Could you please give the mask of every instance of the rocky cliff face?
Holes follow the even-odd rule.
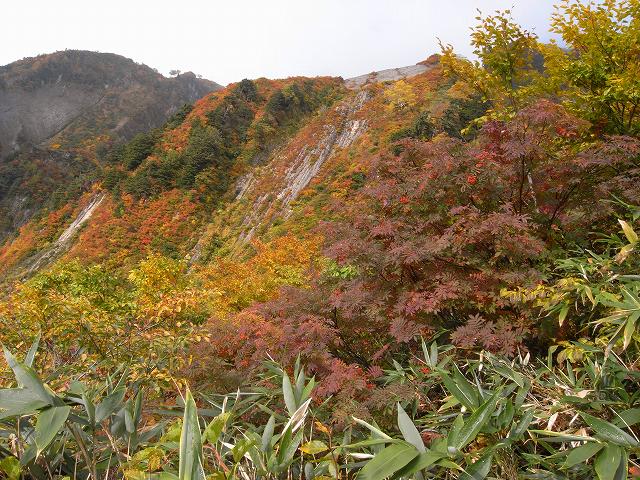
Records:
[[[109,134],[125,139],[140,131],[159,126],[172,113],[186,103],[191,103],[221,86],[213,82],[197,78],[192,72],[167,79],[150,68],[117,55],[82,51],[65,51],[22,60],[0,68],[0,158],[32,146],[43,146],[49,143],[69,143],[91,134]]]
[[[0,67],[0,242],[31,218],[53,195],[78,195],[92,180],[92,173],[100,170],[99,150],[131,138],[136,134],[161,126],[167,118],[182,107],[222,87],[214,82],[198,78],[191,72],[172,78],[167,78],[148,67],[114,54],[70,50],[26,59]]]

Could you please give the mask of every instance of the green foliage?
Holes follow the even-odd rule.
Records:
[[[233,153],[228,150],[225,145],[225,140],[218,129],[198,122],[192,128],[187,146],[183,152],[169,151],[158,159],[148,161],[127,178],[124,184],[125,191],[139,198],[152,196],[172,188],[190,189],[201,186],[216,196],[222,195],[228,188],[230,177],[229,169],[233,162]]]
[[[427,110],[418,115],[411,126],[393,132],[389,137],[389,142],[396,142],[404,138],[411,138],[426,141],[430,140],[436,134],[436,127]]]
[[[566,46],[564,50],[549,48],[546,54],[550,72],[562,90],[561,95],[569,107],[591,122],[598,129],[607,133],[626,134],[640,134],[640,66],[637,58],[640,53],[640,20],[638,16],[640,4],[637,0],[608,0],[601,2],[582,2],[565,0],[552,17],[551,30],[555,33],[560,34]]]
[[[111,270],[105,265],[86,267],[76,262],[59,264],[53,269],[40,273],[19,287],[7,300],[0,302],[0,322],[3,332],[3,343],[14,348],[23,344],[24,335],[42,334],[42,351],[39,357],[40,365],[61,372],[83,372],[85,376],[99,376],[98,364],[111,369],[125,363],[130,369],[132,376],[158,385],[167,381],[186,362],[184,357],[175,357],[207,315],[207,310],[194,294],[191,280],[186,277],[184,263],[166,257],[154,256],[146,259],[126,277]]]
[[[510,10],[497,11],[494,15],[476,17],[479,23],[472,28],[471,43],[478,61],[473,62],[457,57],[450,45],[441,45],[443,54],[442,62],[447,70],[459,80],[457,87],[467,95],[480,95],[483,101],[491,102],[492,109],[488,113],[488,118],[508,118],[521,108],[525,107],[538,92],[538,84],[541,77],[535,57],[540,55],[536,35],[524,29],[513,20]]]
[[[509,9],[502,12],[497,12],[494,16],[476,17],[480,24],[472,29],[471,39],[475,55],[477,55],[484,69],[493,77],[507,90],[527,82],[527,70],[532,70],[533,62],[533,54],[536,48],[536,37],[513,21]]]
[[[186,148],[180,152],[170,150],[142,164],[125,182],[125,190],[137,198],[148,197],[170,188],[196,189],[207,202],[215,204],[227,191],[231,182],[234,178],[233,167],[244,150],[248,157],[257,150],[267,150],[272,142],[285,131],[296,126],[303,116],[309,114],[317,108],[322,98],[312,83],[304,83],[302,88],[295,83],[276,92],[266,103],[264,119],[254,123],[256,104],[262,101],[255,84],[245,79],[234,87],[230,94],[225,96],[215,108],[206,114],[206,125],[196,119],[191,127]],[[123,155],[127,159],[127,152],[137,151],[136,145],[128,144]],[[246,148],[252,136],[253,146]]]
[[[298,116],[306,111],[310,111],[311,107],[301,88],[297,84],[293,84],[275,92],[269,99],[266,106],[266,111],[274,119],[276,123],[280,125],[293,120]]]
[[[336,100],[337,92],[335,86],[328,86],[321,88],[316,88],[311,80],[293,83],[273,93],[267,101],[263,118],[252,126],[252,135],[256,143],[255,147],[258,152],[267,150],[274,143],[286,135],[294,133],[299,128],[302,119],[324,105],[328,105]]]
[[[144,171],[138,172],[126,178],[124,185],[124,190],[128,193],[132,194],[135,198],[149,197],[155,192],[149,174]]]
[[[581,250],[578,256],[557,260],[555,277],[547,284],[542,284],[530,289],[521,289],[514,291],[504,291],[503,295],[516,302],[528,304],[541,309],[544,314],[558,321],[560,327],[571,328],[583,333],[585,329],[593,329],[596,343],[605,346],[607,354],[612,350],[620,352],[632,346],[630,354],[635,357],[640,351],[640,278],[637,274],[640,264],[640,257],[638,253],[638,236],[631,223],[619,219],[621,229],[620,234],[615,234],[601,238],[592,249]],[[570,356],[581,358],[579,352],[571,351]],[[637,213],[632,216],[637,218]]]
[[[639,49],[638,40],[640,3],[636,0],[607,0],[603,2],[564,0],[558,6],[551,20],[551,31],[561,36],[564,46],[539,44],[536,35],[525,30],[513,20],[508,10],[484,17],[477,17],[479,23],[472,31],[472,44],[479,61],[475,63],[455,57],[451,46],[443,46],[443,64],[459,81],[456,87],[469,95],[473,92],[492,104],[482,121],[491,118],[508,118],[521,108],[542,97],[558,99],[571,111],[592,124],[594,133],[637,134],[639,130],[640,109],[639,64],[637,60]]]
[[[119,169],[115,168],[106,168],[103,174],[103,187],[110,191],[114,191],[120,184],[123,179],[126,178],[126,174]]]
[[[366,176],[367,175],[362,172],[356,172],[350,175],[351,182],[351,189],[356,190],[358,190],[364,186],[366,181]]]
[[[23,363],[6,351],[6,357],[15,374],[19,386],[0,391],[1,433],[21,431],[14,453],[5,452],[0,468],[10,476],[22,471],[38,479],[53,471],[76,478],[85,475],[98,479],[107,474],[123,474],[127,478],[235,478],[242,472],[250,478],[316,477],[359,477],[376,480],[392,477],[415,478],[519,478],[526,477],[591,479],[624,478],[629,461],[635,465],[640,448],[635,430],[640,422],[636,391],[640,377],[614,358],[604,363],[604,352],[593,348],[584,364],[555,366],[551,353],[546,363],[531,365],[529,355],[509,361],[485,352],[476,360],[458,360],[449,347],[423,344],[424,356],[386,371],[377,381],[381,390],[409,386],[415,393],[396,405],[396,426],[387,433],[374,421],[354,418],[347,425],[327,427],[327,404],[311,405],[315,382],[306,376],[298,361],[293,371],[293,383],[286,371],[273,363],[264,364],[260,382],[248,392],[202,397],[205,406],[199,410],[189,389],[181,406],[167,407],[151,428],[144,426],[143,390],[135,383],[128,383],[126,374],[108,377],[102,386],[70,381],[66,389],[54,393],[27,364],[35,353],[35,346]],[[35,443],[28,442],[28,431],[35,431]],[[469,385],[474,399],[470,404],[465,385]],[[169,420],[181,414],[182,423]],[[447,378],[455,378],[453,385],[443,381]]]
[[[229,174],[228,170],[233,160],[233,155],[225,149],[224,139],[220,131],[214,127],[210,126],[197,125],[192,128],[187,147],[184,152],[178,159],[179,167],[178,172],[174,172],[176,186],[185,189],[194,187],[197,175],[207,168],[212,175],[210,187],[218,194],[225,192],[228,186]]]
[[[600,6],[563,2],[552,24],[571,50],[541,45],[504,12],[482,19],[471,35],[479,63],[460,60],[446,47],[443,62],[459,80],[445,100],[426,105],[412,79],[372,88],[371,109],[382,118],[367,118],[367,143],[385,144],[375,135],[406,124],[388,137],[393,154],[357,163],[356,154],[373,148],[365,142],[333,156],[340,191],[322,181],[305,191],[294,208],[319,191],[334,199],[325,218],[342,218],[326,227],[329,260],[320,258],[318,242],[282,237],[267,246],[255,241],[256,255],[249,259],[229,258],[228,229],[211,224],[201,242],[200,260],[212,264],[189,266],[183,259],[186,241],[174,238],[170,229],[146,227],[143,244],[157,252],[123,275],[117,251],[107,265],[93,266],[63,262],[17,286],[0,305],[5,357],[14,377],[0,392],[0,472],[8,478],[236,479],[315,478],[409,479],[624,478],[638,466],[640,451],[640,376],[635,365],[640,351],[640,292],[637,209],[629,206],[619,231],[587,246],[591,233],[611,220],[592,205],[614,193],[629,201],[637,197],[637,141],[627,136],[602,140],[601,133],[637,134],[637,2],[629,0],[606,0]],[[142,199],[176,188],[214,208],[239,173],[268,154],[312,114],[341,94],[338,87],[295,79],[269,86],[244,79],[215,100],[209,112],[185,106],[164,126],[181,138],[174,145],[156,132],[139,136],[108,154],[102,185],[112,192],[117,213],[136,206],[121,191]],[[226,359],[235,363],[236,392],[220,395],[215,380]],[[271,235],[292,225],[272,211]],[[21,178],[8,169],[0,189],[10,189]],[[8,350],[25,351],[32,336],[37,339],[21,361]],[[80,176],[71,188],[77,192],[88,177]],[[419,342],[436,331],[439,343]],[[174,386],[185,393],[172,405]]]
[[[486,113],[489,105],[478,96],[474,96],[464,99],[453,99],[440,120],[442,130],[450,136],[454,138],[460,138],[467,141],[473,139],[477,133],[478,128],[475,124],[475,120],[483,117]]]
[[[415,120],[412,127],[412,137],[420,140],[427,141],[431,139],[434,135],[436,133],[436,129],[434,123],[431,118],[429,112],[426,111],[419,114]]]
[[[208,124],[216,127],[224,139],[225,146],[229,151],[229,155],[233,156],[237,156],[241,144],[247,140],[247,131],[252,123],[254,118],[254,112],[249,106],[248,102],[245,98],[235,93],[224,98],[220,105],[207,114]],[[247,87],[249,96],[251,96],[251,89]]]
[[[180,125],[185,121],[189,113],[193,110],[193,106],[189,104],[185,104],[175,113],[166,121],[162,128],[163,131],[168,131],[178,127]]]
[[[216,257],[220,251],[224,246],[224,242],[222,238],[218,235],[213,235],[209,241],[203,246],[202,251],[200,256],[201,262],[205,264],[208,263]]]
[[[138,134],[129,142],[125,146],[119,159],[122,165],[129,171],[136,169],[152,152],[157,140],[157,135],[153,132],[151,133],[142,133]]]
[[[238,83],[234,89],[234,95],[238,96],[248,102],[256,102],[260,100],[260,96],[257,89],[255,84],[250,80],[244,79]]]
[[[428,111],[424,111],[417,116],[411,126],[399,129],[391,133],[388,138],[388,141],[395,144],[391,146],[390,151],[397,157],[405,151],[405,146],[401,143],[395,143],[405,139],[413,139],[427,141],[431,139],[436,133],[436,127]]]
[[[205,476],[203,465],[202,441],[196,405],[191,392],[187,389],[179,448],[179,465],[178,480],[204,480]]]

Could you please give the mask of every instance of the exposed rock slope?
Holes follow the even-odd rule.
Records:
[[[345,85],[351,89],[357,89],[367,84],[390,81],[394,81],[415,76],[427,71],[430,67],[424,64],[420,63],[419,64],[403,67],[381,70],[350,78],[345,80]]]
[[[257,197],[248,213],[242,221],[241,232],[238,238],[239,243],[245,243],[253,238],[256,230],[265,222],[272,222],[276,219],[268,216],[275,212],[276,217],[287,218],[291,213],[291,205],[319,172],[324,164],[336,150],[347,148],[366,130],[367,121],[358,114],[370,96],[368,90],[361,90],[355,95],[348,98],[335,107],[333,114],[325,117],[325,122],[320,129],[320,135],[312,137],[310,141],[290,150],[278,159],[273,160],[269,168],[262,175],[261,182],[271,185],[277,193],[267,192]],[[239,196],[251,194],[252,185],[245,185]],[[287,166],[284,173],[275,168],[278,164]]]

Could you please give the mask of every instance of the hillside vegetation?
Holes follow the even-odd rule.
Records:
[[[0,248],[0,268],[6,291],[0,303],[0,329],[8,367],[0,372],[0,470],[7,478],[248,479],[268,478],[343,479],[619,479],[640,477],[640,376],[638,372],[640,303],[639,249],[640,188],[640,1],[606,0],[597,4],[562,1],[549,23],[564,44],[545,44],[517,24],[508,11],[480,17],[470,36],[478,61],[463,60],[447,45],[399,80],[384,80],[386,74],[346,83],[337,78],[247,79],[207,95],[176,113],[161,127],[106,149],[97,180],[75,200],[48,208]]]

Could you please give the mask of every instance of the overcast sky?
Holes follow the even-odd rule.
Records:
[[[476,7],[484,13],[512,7],[515,19],[544,39],[549,37],[548,22],[554,0],[208,0],[114,0],[107,1],[74,0],[2,0],[0,38],[0,66],[22,58],[65,49],[79,49],[117,53],[167,73],[172,69],[189,70],[222,84],[246,78],[329,75],[348,77],[386,68],[411,65],[438,51],[437,37],[454,45],[459,53],[469,56],[469,27],[475,23]]]

